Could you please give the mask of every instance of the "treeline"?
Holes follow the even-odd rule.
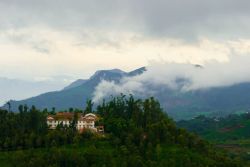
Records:
[[[8,112],[4,110],[0,110],[0,149],[3,150],[7,150],[26,149],[43,145],[45,144],[43,140],[42,139],[48,132],[48,130],[46,122],[46,118],[45,114],[42,113],[37,110],[33,106],[29,111],[27,106],[23,107],[24,106],[19,106],[20,112],[18,113]]]
[[[20,150],[12,152],[5,152],[6,160],[10,161],[12,166],[114,166],[129,166],[133,167],[154,166],[191,166],[219,166],[224,167],[242,166],[241,162],[231,159],[224,154],[215,150],[210,144],[197,136],[183,129],[177,128],[175,124],[163,111],[158,102],[153,97],[145,100],[135,99],[131,96],[130,97],[120,96],[112,99],[108,102],[104,102],[93,111],[93,105],[90,100],[84,112],[94,112],[102,118],[97,123],[105,126],[105,136],[101,136],[87,132],[80,134],[75,130],[74,125],[67,127],[58,126],[56,130],[48,130],[46,122],[47,111],[40,112],[33,107],[29,110],[20,108],[20,113],[12,113],[5,111],[1,111],[0,146],[2,150]]]

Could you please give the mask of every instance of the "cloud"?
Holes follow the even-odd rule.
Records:
[[[107,68],[121,68],[127,70],[131,70],[139,66],[143,66],[147,65],[148,60],[162,58],[167,61],[178,62],[202,63],[207,60],[215,59],[221,62],[226,61],[228,54],[232,54],[230,46],[233,45],[239,47],[239,50],[248,50],[248,44],[250,24],[250,2],[243,0],[209,0],[187,0],[183,1],[179,0],[172,1],[168,0],[128,0],[124,1],[120,0],[107,0],[103,1],[95,0],[45,0],[41,1],[37,0],[0,0],[0,55],[1,76],[19,77],[24,76],[32,77],[37,76],[47,76],[59,75],[63,73],[86,78],[96,70]],[[246,47],[242,49],[243,44]]]
[[[66,0],[45,0],[41,1],[27,0],[18,0],[0,1],[0,2],[0,19],[2,28],[13,28],[27,27],[35,25],[46,25],[57,29],[71,31],[81,31],[82,28],[89,28],[93,30],[103,30],[107,32],[114,30],[117,31],[128,31],[142,34],[151,38],[158,38],[162,37],[166,38],[176,38],[190,40],[199,38],[200,36],[204,36],[226,38],[236,38],[250,36],[248,29],[250,28],[249,16],[250,12],[250,2],[245,0],[208,0],[177,0],[173,1],[169,0],[129,0],[125,1],[107,0],[103,1],[93,0],[74,0],[70,1]]]
[[[142,74],[138,76],[130,77],[126,77],[122,79],[120,83],[115,84],[114,82],[102,81],[96,88],[93,94],[95,103],[111,95],[115,96],[121,93],[126,94],[131,94],[144,97],[149,96],[153,96],[160,92],[162,88],[168,88],[177,90],[181,91],[204,90],[215,87],[226,86],[230,86],[236,84],[247,82],[250,82],[250,70],[249,72],[250,57],[245,55],[232,56],[232,54],[227,62],[219,62],[215,60],[209,60],[203,63],[201,67],[193,64],[187,63],[177,63],[160,61],[155,61],[151,62],[147,68],[147,71]]]
[[[117,68],[128,70],[142,66],[148,66],[148,71],[140,77],[130,78],[125,78],[120,85],[103,81],[97,88],[96,97],[101,97],[113,92],[142,93],[155,94],[153,86],[159,84],[167,86],[175,86],[175,77],[184,75],[192,79],[192,83],[182,88],[187,90],[223,85],[233,84],[236,80],[245,81],[248,73],[245,68],[248,62],[248,56],[250,52],[250,1],[244,0],[174,0],[107,0],[103,1],[97,0],[10,0],[0,0],[0,76],[5,76],[13,78],[36,78],[40,76],[47,78],[63,74],[71,75],[81,78],[87,78],[98,69]],[[197,70],[191,64],[201,64],[206,68]],[[147,65],[150,60],[159,59],[164,64],[152,62]],[[152,90],[144,89],[149,80]],[[235,75],[244,71],[245,75]]]
[[[49,39],[49,38],[46,37],[46,35],[49,35],[44,32],[39,32],[38,28],[35,32],[35,30],[27,29],[20,29],[16,30],[14,29],[10,29],[5,31],[0,31],[0,37],[3,39],[0,41],[8,42],[19,45],[25,45],[30,47],[30,49],[32,49],[37,52],[45,54],[49,54],[51,50],[51,43]],[[5,38],[5,41],[4,40]]]

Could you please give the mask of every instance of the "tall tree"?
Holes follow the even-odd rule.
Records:
[[[93,104],[92,100],[87,100],[86,105],[86,107],[84,111],[84,114],[91,113],[93,112],[93,108],[94,102]]]

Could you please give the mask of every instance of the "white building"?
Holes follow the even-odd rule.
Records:
[[[98,118],[95,114],[91,113],[89,113],[83,116],[82,114],[78,113],[78,119],[76,125],[77,130],[81,132],[87,129],[89,129],[95,132],[104,132],[104,130],[103,126],[95,126],[95,122],[99,119]],[[60,124],[62,124],[64,126],[69,126],[73,120],[74,114],[75,113],[62,112],[64,113],[58,113],[55,115],[49,115],[47,118],[47,123],[50,129],[56,129],[56,127]]]

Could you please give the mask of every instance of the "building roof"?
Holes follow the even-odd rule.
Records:
[[[96,115],[92,113],[89,113],[85,115],[85,117],[90,116],[96,117]]]
[[[47,120],[53,120],[55,119],[51,116],[49,116],[48,115]]]
[[[49,115],[47,116],[47,120],[73,120],[74,116],[74,113],[66,112],[60,112],[56,113],[56,115]],[[91,113],[89,113],[83,116],[81,113],[77,113],[78,117],[78,120],[85,121],[93,121],[97,120],[97,116],[95,114]]]

